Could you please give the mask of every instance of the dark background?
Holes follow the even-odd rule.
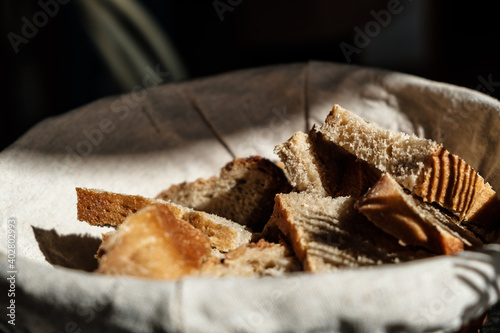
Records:
[[[365,32],[366,23],[376,22],[373,13],[379,13],[397,0],[348,1],[240,0],[197,1],[192,0],[162,1],[145,0],[137,2],[149,16],[149,24],[157,24],[174,47],[185,69],[184,74],[170,76],[163,82],[186,80],[248,67],[314,60],[320,60],[344,63],[349,62],[340,46],[342,42],[355,47],[356,27]],[[5,0],[0,3],[0,25],[1,41],[0,149],[5,148],[37,122],[47,117],[65,112],[104,96],[130,91],[134,86],[142,84],[143,73],[132,69],[140,67],[130,58],[130,53],[119,48],[119,38],[109,37],[108,20],[98,12],[89,13],[81,0],[47,0],[40,0],[44,4],[57,3],[57,13],[41,24],[36,34],[18,45],[17,54],[8,36],[21,35],[26,20],[32,23],[42,9],[39,1],[13,1]],[[491,3],[429,0],[400,0],[401,13],[391,15],[390,21],[356,53],[350,55],[350,63],[399,71],[478,90],[500,99],[500,43],[498,21]],[[155,68],[163,59],[148,42],[124,13],[116,10],[113,0],[94,1],[119,22],[123,32],[145,56],[150,67]],[[103,56],[102,45],[113,50],[115,56]],[[120,59],[125,61],[118,71],[109,64],[118,64]],[[162,67],[166,71],[175,69]]]

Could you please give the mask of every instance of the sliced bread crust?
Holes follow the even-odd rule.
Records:
[[[157,198],[201,211],[221,216],[233,221],[247,226],[255,232],[261,232],[272,212],[274,195],[278,193],[289,192],[291,187],[282,169],[274,163],[262,157],[253,156],[248,158],[237,158],[223,167],[218,177],[214,176],[208,179],[199,179],[193,182],[187,182],[172,186],[158,195]]]
[[[485,180],[459,157],[450,153],[439,144],[431,140],[423,139],[416,136],[383,129],[377,125],[367,121],[335,104],[320,130],[327,138],[350,153],[381,171],[390,173],[396,181],[428,202],[435,202],[454,213],[461,219],[487,224],[492,221],[480,221],[475,219],[487,205],[491,210],[491,201],[498,201],[495,192]]]
[[[451,254],[459,252],[466,248],[477,247],[483,245],[482,241],[475,237],[473,233],[462,226],[458,220],[448,215],[432,205],[426,204],[418,198],[404,192],[403,188],[388,173],[384,173],[377,183],[356,203],[356,208],[378,227],[407,244],[422,246],[439,254]]]
[[[203,212],[196,211],[173,203],[155,199],[151,199],[136,195],[128,195],[83,188],[76,188],[77,196],[77,216],[78,220],[87,222],[92,225],[105,226],[118,226],[122,224],[127,217],[146,207],[158,205],[166,206],[175,214],[177,218],[185,220],[204,233],[209,238],[211,245],[221,251],[229,251],[249,242],[251,238],[251,232],[244,227],[236,223],[221,217]]]

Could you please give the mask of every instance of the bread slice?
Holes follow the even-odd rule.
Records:
[[[378,227],[407,244],[421,246],[439,254],[451,254],[459,252],[466,248],[478,247],[484,244],[471,232],[463,227],[457,219],[409,194],[405,193],[404,189],[388,173],[384,173],[377,183],[356,203],[356,208]]]
[[[285,164],[285,172],[296,191],[325,196],[348,196],[359,197],[380,178],[380,171],[372,167],[329,140],[328,141],[315,125],[308,134],[298,132],[286,142],[275,147],[275,152]]]
[[[218,177],[214,176],[208,179],[200,179],[195,181],[172,186],[158,195],[158,199],[173,202],[183,206],[221,216],[233,221],[247,226],[255,232],[260,232],[268,220],[273,210],[273,202],[275,194],[290,191],[291,187],[282,169],[272,162],[262,157],[253,156],[248,158],[237,158],[223,167]]]
[[[425,202],[434,202],[451,211],[462,220],[467,220],[487,227],[498,220],[498,215],[486,212],[497,210],[500,205],[495,192],[483,178],[458,156],[452,154],[441,145],[433,141],[402,133],[383,129],[342,108],[335,104],[319,131],[329,140],[380,171],[390,173],[398,183],[422,198]],[[484,217],[491,217],[491,220]]]
[[[104,274],[137,276],[158,279],[177,279],[187,275],[197,275],[208,258],[211,252],[210,242],[207,236],[187,222],[178,218],[174,212],[166,205],[153,205],[145,208],[126,218],[116,231],[109,234],[104,238],[100,248],[100,258],[97,272]]]
[[[323,184],[323,180],[321,176],[319,167],[316,162],[313,153],[313,147],[306,133],[300,132],[296,132],[289,140],[275,147],[274,151],[283,163],[285,168],[285,173],[295,190],[301,192],[305,192],[322,196],[326,196],[328,191]]]
[[[281,276],[287,273],[299,271],[301,268],[300,264],[295,257],[293,253],[285,243],[271,243],[262,239],[255,243],[254,242],[243,245],[236,249],[225,254],[223,258],[215,260],[204,265],[201,275],[206,276],[218,277],[233,276],[257,277],[264,276]]]
[[[280,194],[276,195],[274,211],[270,222],[275,223],[284,234],[306,271],[330,271],[337,268],[362,266],[386,263],[394,263],[432,256],[430,252],[400,245],[397,239],[379,229],[358,212],[354,208],[355,199],[351,197],[321,197],[303,192],[299,193]]]
[[[76,188],[77,196],[77,216],[78,220],[86,222],[92,225],[105,226],[118,226],[122,224],[127,217],[148,206],[160,205],[168,207],[175,215],[179,219],[185,220],[205,234],[209,239],[212,246],[221,251],[229,251],[249,242],[251,238],[251,232],[244,227],[236,223],[215,215],[197,211],[169,202],[156,199],[151,199],[136,195],[128,195],[83,188]]]

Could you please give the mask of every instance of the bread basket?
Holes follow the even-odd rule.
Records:
[[[469,89],[384,70],[313,61],[309,62],[256,68],[180,83],[139,87],[124,95],[107,97],[40,123],[0,154],[0,214],[2,220],[0,238],[0,284],[5,293],[13,289],[14,295],[2,296],[0,328],[8,332],[245,332],[454,332],[473,320],[480,318],[499,300],[498,273],[500,266],[500,247],[491,244],[480,251],[365,269],[348,269],[326,274],[301,273],[276,278],[190,278],[169,282],[126,277],[103,276],[92,273],[92,257],[104,228],[92,227],[76,219],[76,186],[152,197],[172,184],[213,175],[235,156],[261,155],[276,161],[273,148],[300,130],[305,131],[322,122],[335,103],[385,127],[434,139],[468,162],[498,191],[500,186],[500,101]],[[11,323],[11,303],[14,307],[15,326]]]

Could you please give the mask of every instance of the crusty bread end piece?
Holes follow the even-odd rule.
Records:
[[[165,204],[147,207],[126,218],[119,228],[105,237],[99,250],[100,254],[99,266],[97,272],[104,274],[117,275],[124,275],[162,279],[176,279],[188,275],[197,275],[211,252],[210,241],[203,233],[184,220],[180,219]]]
[[[275,193],[289,192],[291,187],[282,169],[274,163],[262,157],[254,156],[246,158],[236,158],[222,168],[219,177],[214,176],[208,179],[199,179],[193,182],[188,182],[172,186],[158,195],[158,199],[174,202],[180,205],[224,217],[240,224],[245,225],[256,232],[260,232],[271,215],[273,208],[273,201]]]
[[[460,223],[431,205],[423,203],[411,195],[406,193],[401,186],[388,173],[384,173],[377,183],[357,202],[356,207],[362,213],[379,228],[399,239],[404,243],[424,247],[438,254],[453,254],[461,251],[465,248],[481,246],[482,242],[469,231],[460,225]]]
[[[475,223],[488,229],[497,229],[500,215],[500,202],[491,186],[469,165],[459,157],[451,153],[442,147],[436,154],[432,155],[427,162],[425,171],[422,176],[420,185],[415,188],[415,193],[429,202],[435,202],[455,213],[459,217],[469,222]]]
[[[251,232],[247,230],[242,226],[236,223],[215,215],[197,211],[168,202],[161,200],[151,199],[136,195],[128,195],[102,191],[93,189],[81,188],[76,188],[77,196],[77,214],[78,220],[87,222],[92,225],[107,226],[105,225],[116,226],[121,225],[127,217],[148,206],[157,205],[162,205],[167,207],[175,214],[177,218],[182,219],[188,222],[208,236],[212,246],[221,251],[229,251],[249,242],[251,238]]]
[[[347,151],[381,171],[390,173],[396,181],[428,202],[435,202],[454,213],[462,219],[473,221],[476,215],[480,214],[485,205],[493,200],[498,201],[496,194],[488,183],[466,163],[457,156],[450,153],[439,144],[431,140],[423,139],[416,136],[383,129],[377,125],[369,122],[335,104],[320,130],[327,138]],[[492,221],[477,221],[477,224],[488,224]]]

